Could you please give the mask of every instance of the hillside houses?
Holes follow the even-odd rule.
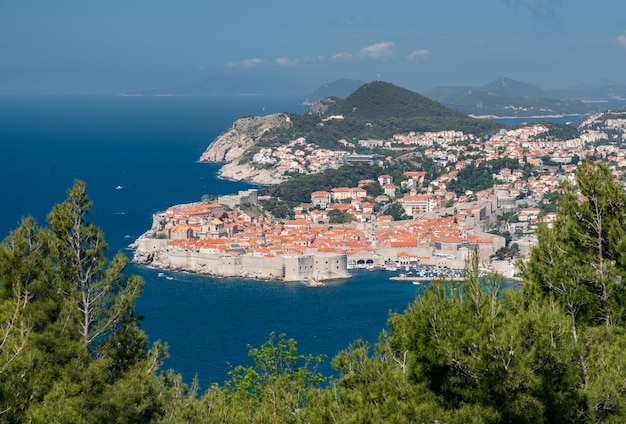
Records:
[[[623,178],[622,167],[626,167],[626,151],[616,142],[626,134],[626,125],[616,117],[609,128],[601,128],[592,121],[578,138],[563,141],[552,139],[546,126],[537,124],[497,132],[482,140],[471,135],[453,131],[397,134],[390,141],[370,140],[366,145],[372,148],[381,147],[402,150],[419,148],[415,163],[422,160],[441,165],[433,170],[416,169],[404,171],[400,177],[393,167],[375,178],[359,180],[356,187],[328,187],[310,193],[310,201],[294,207],[294,219],[281,221],[257,208],[237,209],[240,204],[258,205],[258,192],[250,191],[233,196],[220,196],[217,203],[181,205],[172,207],[154,216],[153,228],[141,243],[147,249],[163,249],[177,264],[198,263],[195,255],[220,256],[221,269],[229,275],[244,271],[246,258],[261,258],[268,263],[262,274],[266,276],[310,276],[313,268],[324,265],[315,258],[320,255],[335,255],[330,262],[341,268],[342,260],[354,267],[360,264],[380,265],[386,262],[442,264],[463,266],[462,260],[474,249],[481,251],[481,260],[488,262],[489,256],[504,245],[504,238],[482,232],[505,214],[514,214],[515,218],[498,225],[499,229],[513,233],[526,253],[532,244],[532,232],[541,221],[551,224],[555,217],[554,212],[542,215],[543,199],[557,194],[564,179],[573,182],[578,160],[591,155],[609,160],[617,178]],[[379,163],[391,157],[317,148],[302,139],[271,149],[260,148],[251,161],[263,166],[272,166],[282,174],[319,172],[348,163]],[[456,180],[467,166],[479,166],[504,159],[507,166],[494,168],[491,174],[496,186],[482,191],[460,190]],[[396,221],[384,212],[390,202],[401,206],[409,220]],[[354,149],[354,145],[345,141],[343,147]],[[325,276],[338,275],[325,268]],[[607,138],[614,142],[601,144]]]

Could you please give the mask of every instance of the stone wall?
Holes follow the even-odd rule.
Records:
[[[261,279],[269,279],[289,281],[303,281],[311,279],[325,280],[346,278],[350,276],[347,270],[347,256],[343,254],[332,254],[326,253],[269,257],[256,254],[232,255],[169,248],[167,240],[148,238],[139,238],[134,245],[135,250],[134,262],[147,264],[159,268],[186,271],[194,273],[227,277],[241,277]]]

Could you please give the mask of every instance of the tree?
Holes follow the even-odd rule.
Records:
[[[625,323],[626,289],[621,283],[626,277],[626,196],[622,187],[613,181],[613,176],[608,166],[599,162],[591,162],[584,160],[576,173],[576,186],[565,182],[563,187],[564,193],[557,204],[557,218],[550,229],[544,224],[537,230],[538,244],[533,248],[529,262],[522,266],[524,279],[527,283],[526,292],[554,296],[566,309],[576,324],[589,325],[603,324],[608,326]]]
[[[476,252],[466,269],[464,282],[432,282],[424,294],[416,299],[403,314],[392,314],[389,320],[389,334],[383,333],[371,357],[368,344],[357,342],[335,357],[332,364],[342,373],[337,384],[331,387],[321,402],[336,422],[424,422],[487,423],[510,422],[574,422],[588,413],[587,405],[580,389],[581,373],[575,360],[581,352],[574,342],[570,321],[556,303],[543,299],[526,305],[521,292],[502,288],[500,277],[481,275],[478,269],[478,256]]]
[[[385,209],[385,214],[390,215],[393,219],[394,221],[398,221],[410,219],[410,217],[406,214],[405,210],[400,203],[394,203],[389,206],[389,207]]]
[[[105,255],[107,247],[102,231],[86,219],[92,205],[87,196],[85,182],[76,180],[72,189],[68,191],[68,200],[53,207],[48,220],[58,240],[57,246],[60,252],[59,271],[63,279],[71,284],[74,290],[67,294],[74,299],[76,308],[71,312],[75,317],[78,332],[84,347],[93,350],[103,338],[114,335],[132,320],[134,303],[141,291],[142,280],[135,276],[125,277],[122,272],[128,260],[120,251],[108,264]]]
[[[294,217],[294,212],[288,203],[275,198],[270,198],[266,199],[261,199],[260,202],[264,209],[270,212],[275,218],[282,219],[290,219]]]
[[[331,209],[328,211],[329,223],[334,224],[339,224],[351,222],[354,218],[350,213],[338,210],[339,209]]]
[[[276,337],[275,333],[271,333],[268,340],[259,348],[249,346],[249,356],[255,361],[253,366],[233,366],[229,372],[231,377],[224,385],[223,389],[213,385],[200,400],[199,410],[198,414],[207,422],[302,422],[302,413],[309,404],[309,397],[326,379],[316,370],[325,356],[305,355],[298,353],[295,339],[289,339],[283,334]]]
[[[160,415],[162,406],[158,395],[163,389],[155,375],[166,354],[166,348],[157,342],[151,350],[147,350],[147,337],[138,326],[133,310],[142,282],[138,277],[124,276],[123,269],[127,259],[120,252],[109,262],[105,255],[106,245],[101,230],[85,219],[91,205],[86,195],[84,182],[76,181],[65,202],[55,206],[48,217],[52,229],[40,228],[33,218],[26,218],[0,245],[0,385],[0,420],[10,422],[145,422]]]
[[[0,417],[3,421],[12,422],[17,421],[28,408],[31,402],[47,390],[51,384],[51,378],[58,374],[58,369],[50,365],[40,352],[45,351],[54,351],[59,361],[67,354],[74,351],[70,345],[59,342],[62,327],[55,324],[58,320],[62,310],[60,306],[62,295],[53,276],[53,268],[57,258],[51,231],[40,228],[32,217],[26,217],[20,224],[0,245]]]

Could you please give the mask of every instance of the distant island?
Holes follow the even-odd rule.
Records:
[[[583,116],[603,110],[608,102],[621,100],[621,104],[626,104],[626,86],[613,83],[609,83],[598,85],[588,85],[556,90],[544,90],[531,84],[521,82],[505,77],[500,77],[492,82],[481,87],[464,87],[444,86],[435,88],[425,93],[426,96],[458,111],[478,117],[533,118],[567,116]]]
[[[210,275],[300,281],[316,285],[328,280],[348,278],[352,268],[407,269],[462,269],[472,252],[478,251],[481,267],[512,278],[517,274],[514,259],[528,255],[536,240],[534,232],[539,222],[551,223],[561,180],[571,178],[581,158],[608,160],[618,179],[626,169],[626,111],[609,111],[592,115],[572,126],[545,122],[514,127],[469,117],[413,92],[379,80],[362,86],[345,99],[328,98],[317,101],[303,116],[285,113],[238,119],[206,149],[201,161],[227,162],[221,172],[224,177],[262,183],[265,187],[171,207],[154,215],[152,226],[132,246],[135,250],[134,261],[165,269],[181,270]]]

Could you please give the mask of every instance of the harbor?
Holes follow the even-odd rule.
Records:
[[[393,276],[388,279],[391,281],[404,281],[416,283],[426,283],[440,280],[461,282],[465,279],[462,277],[447,277],[443,276],[435,277],[424,277],[408,275],[401,275],[397,276]]]
[[[380,270],[393,271],[397,271],[401,269],[403,271],[394,276],[389,277],[389,281],[403,281],[416,283],[426,283],[440,280],[461,282],[464,278],[464,271],[462,270],[439,266],[431,266],[401,267],[389,266],[392,265],[388,263]]]

